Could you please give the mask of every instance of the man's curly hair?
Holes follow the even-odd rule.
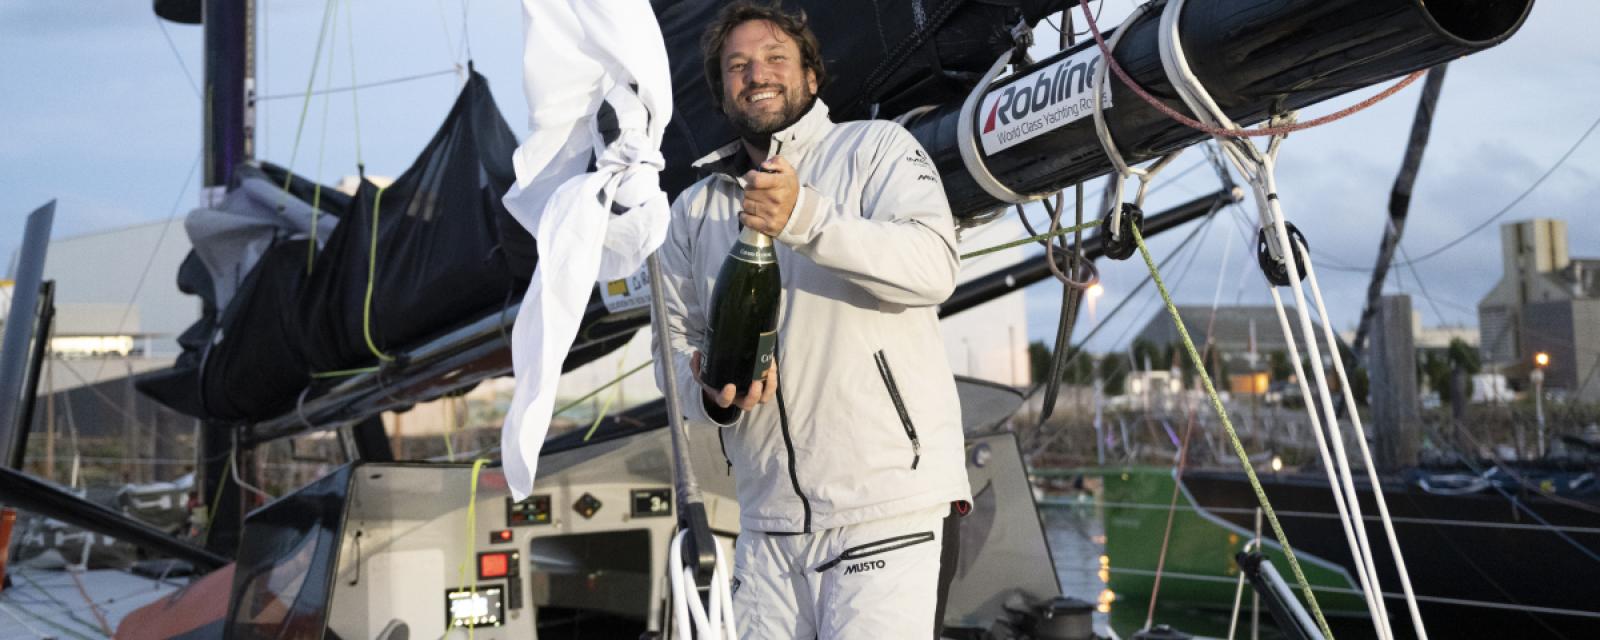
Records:
[[[826,83],[827,77],[817,38],[810,29],[804,12],[793,14],[783,11],[780,6],[742,0],[725,6],[714,21],[708,25],[701,42],[706,80],[711,90],[713,104],[720,107],[725,89],[722,76],[721,54],[728,37],[735,28],[749,21],[767,21],[795,40],[800,51],[802,66],[815,74],[819,91]]]

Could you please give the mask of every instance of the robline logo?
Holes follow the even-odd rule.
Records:
[[[983,124],[980,134],[985,152],[992,154],[1093,114],[1092,92],[1096,74],[1102,59],[1097,49],[1089,48],[1066,57],[1031,73],[986,96],[983,105]],[[1111,106],[1110,91],[1102,93],[1103,109]]]

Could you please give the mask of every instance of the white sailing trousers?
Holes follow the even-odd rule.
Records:
[[[804,534],[745,533],[737,539],[732,601],[740,640],[867,640],[928,639],[934,636],[944,519],[951,512],[949,502],[898,516]]]

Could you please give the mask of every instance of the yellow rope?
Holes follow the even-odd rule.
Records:
[[[587,443],[592,437],[614,403],[620,399],[622,390],[619,386],[616,394],[608,398],[595,417],[589,429],[582,440]],[[618,364],[618,377],[611,382],[606,384],[602,388],[614,385],[633,373],[650,364],[650,360],[626,374],[622,373],[623,361],[619,357]]]
[[[227,481],[227,479],[231,479],[230,468],[232,464],[233,456],[230,454],[224,464],[221,474],[224,480],[216,486],[210,510],[206,515],[206,526],[201,536],[204,541],[210,542],[209,534],[211,533],[216,517],[216,512],[220,505],[220,500],[223,493],[223,488]]]
[[[314,53],[305,93],[288,164],[285,168],[286,175],[283,187],[283,191],[287,193],[292,182],[294,161],[296,157],[309,107],[309,103],[312,96],[317,67],[321,56],[324,41],[330,30],[329,23],[333,10],[333,0],[329,0],[325,3],[323,19]],[[207,103],[209,109],[209,99]]]
[[[313,372],[310,377],[319,379],[326,378],[343,377],[376,372],[379,368],[375,366],[322,372]]]
[[[377,190],[374,200],[371,230],[369,244],[369,258],[368,273],[363,312],[363,334],[366,345],[373,354],[381,361],[391,361],[395,359],[381,351],[374,343],[371,330],[371,313],[376,267],[376,254],[378,243],[379,220],[381,209],[381,198],[388,187],[382,187]]]
[[[639,372],[653,363],[653,360],[647,360],[634,368],[605,383],[579,398],[568,403],[557,409],[552,413],[552,417],[563,413],[577,406],[590,399],[612,386]],[[619,369],[621,364],[619,360]]]
[[[472,468],[467,513],[465,555],[458,567],[458,579],[457,584],[468,583],[468,576],[467,567],[472,564],[475,546],[473,542],[477,539],[476,524],[476,501],[479,479],[482,468],[489,461],[483,458],[474,459]],[[468,592],[476,596],[477,590],[477,572],[475,567],[470,574],[471,580]],[[469,639],[474,637],[474,628],[469,626],[468,631]]]
[[[1099,219],[1089,222],[1048,232],[975,251],[959,256],[959,260],[966,260],[986,255],[1007,249],[1061,236],[1094,227],[1100,224]]]
[[[1301,590],[1323,634],[1330,640],[1334,637],[1265,492],[1250,462],[1246,451],[1232,424],[1201,358],[1163,281],[1140,232],[1136,225],[1129,225],[1134,239],[1147,266],[1169,314],[1173,320],[1189,358],[1194,365],[1206,391],[1213,408],[1217,413],[1224,427],[1234,451],[1277,538]]]

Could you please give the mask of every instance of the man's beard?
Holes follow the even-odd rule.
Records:
[[[784,101],[784,109],[775,117],[763,118],[759,116],[754,116],[738,110],[734,101],[728,101],[723,110],[730,124],[741,139],[754,146],[764,147],[769,144],[771,135],[788,128],[800,120],[810,109],[817,97],[803,85],[791,89],[781,87],[779,99]],[[746,90],[746,96],[759,91],[771,89],[773,87],[760,87]],[[742,96],[733,100],[743,100]]]

